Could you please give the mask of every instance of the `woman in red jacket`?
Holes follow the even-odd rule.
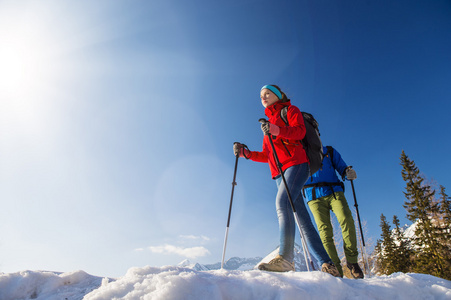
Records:
[[[260,95],[262,104],[265,108],[265,113],[269,120],[267,124],[262,124],[262,130],[264,134],[262,151],[249,151],[245,145],[238,143],[234,144],[234,154],[254,161],[268,163],[270,168],[272,178],[276,181],[278,192],[276,198],[276,207],[279,223],[280,240],[279,255],[268,263],[260,264],[258,269],[279,272],[294,271],[294,261],[295,220],[285,187],[270,144],[269,138],[272,138],[278,158],[298,215],[301,227],[310,250],[322,267],[322,271],[336,276],[340,275],[324,248],[318,234],[313,225],[302,197],[302,189],[309,176],[309,164],[307,155],[299,141],[305,136],[306,131],[303,118],[299,109],[293,105],[277,85],[264,85],[261,90]],[[287,117],[288,125],[282,120],[280,112],[285,105],[287,108]]]

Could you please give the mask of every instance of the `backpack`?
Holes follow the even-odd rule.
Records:
[[[306,112],[301,112],[302,116],[303,116],[306,129],[305,137],[300,141],[308,157],[310,165],[310,176],[317,172],[322,166],[322,161],[324,157],[322,144],[318,127],[319,124],[311,114]],[[284,121],[286,125],[289,125],[287,119],[287,111],[288,107],[284,106],[280,112],[282,120]]]
[[[312,191],[312,199],[310,200],[315,200],[317,199],[316,194],[316,188],[318,187],[322,187],[326,186],[330,188],[331,189],[333,193],[334,199],[336,199],[335,191],[334,191],[333,187],[339,185],[345,192],[345,187],[343,181],[338,181],[340,182],[321,182],[310,184],[304,184],[302,192],[303,192],[304,199],[305,197],[306,199],[305,190],[307,188],[313,188]],[[332,146],[326,146],[327,150],[327,152],[324,156],[324,157],[329,156],[330,159],[333,167],[335,168],[333,160],[333,154],[334,150]]]

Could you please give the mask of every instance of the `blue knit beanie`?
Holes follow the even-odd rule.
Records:
[[[275,87],[271,85],[264,85],[261,89],[261,90],[266,89],[268,89],[272,91],[279,99],[279,100],[282,99],[282,93]]]

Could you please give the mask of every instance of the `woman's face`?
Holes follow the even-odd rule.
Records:
[[[262,104],[265,108],[272,105],[272,104],[276,103],[279,99],[273,92],[268,89],[262,89],[260,95],[261,100]]]

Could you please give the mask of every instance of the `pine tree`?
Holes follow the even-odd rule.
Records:
[[[441,237],[439,241],[441,246],[439,249],[440,253],[443,257],[445,262],[446,278],[449,279],[451,278],[451,198],[446,194],[445,187],[440,186],[439,210],[441,218],[440,217],[439,227],[441,231]]]
[[[394,242],[390,226],[387,221],[385,216],[381,213],[381,219],[380,226],[382,230],[381,239],[377,241],[375,251],[377,255],[376,263],[377,269],[377,273],[389,275],[397,271],[394,267],[396,263],[396,259],[394,251],[396,246]]]
[[[403,178],[406,183],[406,192],[404,192],[405,196],[408,200],[404,202],[404,207],[407,211],[407,217],[410,221],[414,222],[418,219],[419,220],[424,220],[428,219],[426,208],[431,199],[434,195],[435,192],[431,190],[429,185],[423,186],[422,184],[424,180],[419,174],[420,174],[419,170],[415,165],[414,161],[410,160],[403,150],[401,156],[401,165],[403,166],[402,175]]]
[[[441,186],[440,187],[440,206],[441,222],[441,226],[445,229],[444,236],[445,242],[446,240],[449,244],[451,241],[451,197],[450,197],[446,194],[445,187]]]
[[[404,232],[400,229],[400,222],[396,214],[393,218],[393,223],[395,227],[392,233],[393,235],[393,239],[396,245],[394,249],[394,255],[396,259],[394,263],[394,268],[398,272],[403,272],[405,273],[410,272],[413,264],[414,252],[411,247],[410,240],[404,236]]]
[[[411,221],[416,223],[415,237],[412,241],[416,253],[413,272],[424,273],[447,279],[448,274],[446,259],[443,255],[442,245],[440,243],[442,229],[432,221],[432,217],[438,214],[439,210],[439,205],[434,202],[434,198],[435,192],[430,185],[424,184],[424,180],[414,162],[408,158],[404,151],[402,151],[401,158],[402,172],[402,176],[406,184],[406,191],[404,192],[406,199],[404,206],[407,211],[407,218]]]

